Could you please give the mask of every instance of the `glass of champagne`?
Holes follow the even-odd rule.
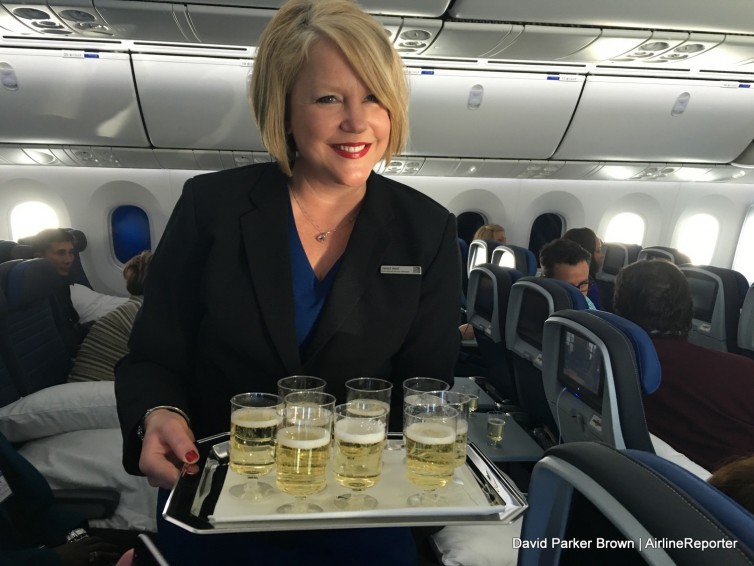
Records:
[[[276,461],[276,485],[282,491],[296,497],[294,502],[280,506],[277,511],[281,513],[299,513],[322,512],[322,507],[310,502],[306,498],[325,489],[327,478],[327,467],[329,459],[332,430],[332,421],[335,397],[327,393],[314,391],[301,391],[288,394],[285,399],[284,420],[277,432]]]
[[[404,398],[404,406],[410,404],[417,403],[419,395],[433,391],[449,390],[450,386],[447,382],[439,379],[427,377],[414,377],[408,379],[403,382]]]
[[[372,401],[372,403],[362,403],[364,409],[372,408],[377,409],[381,406],[385,408],[387,423],[389,421],[391,394],[393,384],[386,380],[377,378],[365,377],[360,377],[346,381],[345,385],[347,393],[346,398],[346,402],[357,401]]]
[[[447,485],[453,478],[458,411],[449,405],[441,403],[433,404],[409,404],[404,407],[404,433],[406,445],[407,476],[409,481],[424,490],[420,493],[412,495],[407,499],[409,506],[445,506],[445,498],[440,495],[437,490]]]
[[[231,470],[247,478],[245,483],[231,486],[230,493],[245,501],[254,502],[267,498],[274,489],[271,485],[260,481],[259,477],[267,473],[273,468],[275,461],[275,446],[277,429],[282,417],[283,401],[278,395],[263,393],[240,393],[231,398],[231,417],[229,463]]]
[[[502,411],[492,411],[487,413],[487,425],[486,432],[488,441],[488,445],[497,446],[501,443],[504,437],[505,425],[509,415]]]
[[[469,419],[472,403],[472,396],[468,394],[456,391],[433,391],[424,393],[419,398],[418,403],[432,403],[439,399],[444,403],[449,405],[458,411],[456,438],[454,452],[454,465],[457,467],[465,464],[467,451]]]
[[[278,388],[278,395],[284,399],[290,393],[301,391],[314,391],[323,392],[326,385],[326,381],[319,377],[300,375],[295,375],[282,378],[277,382]]]
[[[375,498],[364,493],[366,489],[373,487],[379,480],[382,470],[383,455],[385,446],[387,423],[387,412],[383,404],[370,398],[346,403],[335,407],[333,464],[335,480],[341,485],[352,490],[352,493],[338,496],[335,500],[335,506],[342,510],[363,510],[376,508],[378,502]]]

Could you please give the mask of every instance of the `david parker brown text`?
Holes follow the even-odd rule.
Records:
[[[635,540],[617,540],[598,538],[593,540],[563,539],[557,538],[526,540],[515,537],[513,543],[513,549],[528,548],[538,548],[547,549],[551,548],[572,549],[635,549],[639,551],[646,549],[698,549],[702,550],[726,548],[737,548],[738,541],[722,539],[718,540],[699,540],[688,537],[682,539],[652,538]]]

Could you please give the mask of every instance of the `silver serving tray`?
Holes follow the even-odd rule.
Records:
[[[231,473],[228,467],[228,432],[197,441],[200,454],[200,472],[192,475],[183,472],[171,493],[163,511],[165,519],[191,532],[199,534],[270,531],[352,528],[506,523],[514,521],[527,509],[526,499],[508,476],[501,471],[471,442],[467,447],[467,460],[465,466],[457,471],[463,479],[472,478],[463,489],[474,491],[474,503],[430,509],[409,507],[379,508],[372,511],[342,511],[296,515],[279,515],[263,509],[259,504],[244,504],[249,511],[242,517],[225,516],[218,519],[214,512],[222,495],[226,476]],[[404,451],[401,433],[390,433],[387,451]],[[271,473],[266,482],[275,483]],[[389,459],[395,462],[395,453]]]

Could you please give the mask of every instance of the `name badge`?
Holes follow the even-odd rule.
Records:
[[[390,265],[382,265],[380,268],[380,274],[399,275],[422,275],[422,270],[421,266],[412,266]]]
[[[7,481],[4,477],[0,471],[0,503],[6,500],[12,493],[12,491]]]

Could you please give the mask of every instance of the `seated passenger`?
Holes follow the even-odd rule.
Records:
[[[754,455],[732,461],[719,468],[709,479],[709,483],[730,497],[752,513],[754,513]]]
[[[130,297],[127,302],[96,321],[80,346],[74,365],[69,375],[68,381],[83,381],[114,380],[114,368],[118,361],[128,353],[128,342],[135,317],[142,304],[144,284],[152,255],[152,251],[144,251],[130,259],[123,268],[123,274]]]
[[[82,528],[88,526],[84,517],[56,502],[49,485],[43,476],[15,448],[4,435],[0,434],[0,485],[2,489],[0,496],[0,563],[7,565],[58,565],[69,566],[112,565],[123,550],[97,537],[88,536]]]
[[[602,252],[602,243],[593,230],[586,227],[569,229],[563,236],[564,239],[571,240],[580,245],[591,254],[591,259],[589,267],[589,274],[590,286],[587,295],[597,309],[602,309],[601,305],[598,288],[595,284],[596,275],[601,266],[603,257]]]
[[[505,230],[500,224],[486,224],[477,229],[474,235],[474,239],[495,240],[502,244],[508,243]]]
[[[692,299],[686,277],[674,264],[661,260],[636,262],[623,268],[618,275],[615,288],[615,312],[639,325],[651,335],[662,369],[662,383],[655,393],[644,397],[645,412],[650,431],[706,469],[713,471],[732,458],[747,456],[754,452],[754,361],[746,357],[696,346],[687,340],[693,313]]]
[[[98,293],[83,285],[77,284],[72,284],[62,290],[59,297],[61,303],[67,312],[67,316],[71,324],[80,324],[84,325],[92,322],[128,301],[128,298]],[[32,241],[32,252],[35,257],[41,257],[47,259],[53,263],[62,277],[68,279],[75,260],[74,237],[69,231],[58,228],[44,230],[35,235]]]
[[[540,248],[540,261],[543,277],[561,280],[574,286],[583,294],[590,309],[597,308],[587,295],[594,281],[590,277],[590,262],[592,257],[590,252],[574,241],[564,238],[551,241]]]

